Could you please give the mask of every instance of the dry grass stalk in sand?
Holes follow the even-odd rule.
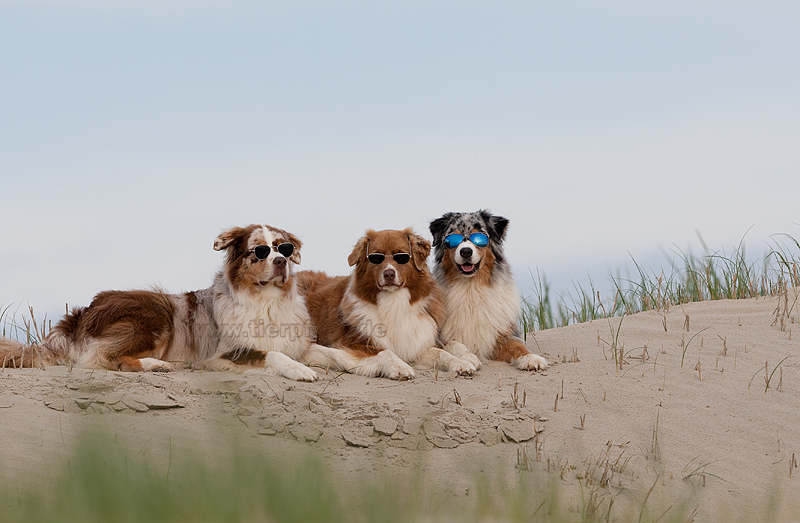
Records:
[[[511,395],[512,404],[516,410],[520,410],[520,408],[525,408],[527,401],[527,391],[523,389],[522,399],[520,404],[518,393],[518,382],[515,380],[513,391]]]
[[[780,377],[777,389],[780,393],[782,390],[782,366],[785,361],[792,357],[792,355],[786,355],[772,370],[772,372],[769,371],[769,361],[765,362],[764,367],[764,373],[765,387],[764,394],[765,396],[770,387],[770,384],[776,371],[780,370]],[[758,370],[751,378],[748,386],[748,390],[752,385],[752,383],[755,378],[762,370]]]

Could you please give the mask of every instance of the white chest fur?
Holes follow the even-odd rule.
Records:
[[[245,292],[223,293],[217,296],[214,305],[215,316],[220,330],[220,351],[244,348],[263,351],[278,351],[294,359],[299,359],[313,339],[313,329],[303,298],[299,295],[291,282],[292,288],[287,291],[268,285],[263,291],[256,294]]]
[[[413,304],[410,303],[410,291],[404,288],[391,291],[383,291],[378,294],[376,305],[359,298],[348,288],[345,298],[347,307],[350,311],[347,318],[348,323],[357,328],[359,332],[381,348],[390,350],[404,361],[410,363],[416,362],[425,351],[435,347],[437,329],[435,321],[426,311],[427,299],[420,300]]]
[[[492,358],[498,334],[511,334],[519,315],[519,293],[512,279],[498,278],[488,286],[481,284],[474,280],[462,279],[444,286],[444,295],[446,307],[446,313],[441,332],[443,342],[456,341],[463,343],[473,353],[484,359]]]

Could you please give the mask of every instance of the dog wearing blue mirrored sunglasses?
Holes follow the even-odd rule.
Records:
[[[445,303],[445,315],[440,331],[441,342],[446,350],[458,357],[472,361],[479,367],[481,360],[498,360],[508,362],[521,370],[540,370],[548,367],[545,359],[530,352],[519,337],[520,297],[509,265],[504,254],[503,245],[509,220],[482,210],[474,213],[448,213],[430,223],[430,231],[433,237],[434,257],[433,275],[443,288]]]

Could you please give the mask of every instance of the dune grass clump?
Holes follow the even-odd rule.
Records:
[[[523,299],[521,325],[523,333],[565,326],[597,319],[622,316],[650,310],[663,311],[682,304],[702,301],[788,295],[789,289],[800,288],[800,242],[789,234],[773,235],[773,245],[760,263],[748,260],[743,239],[731,253],[710,251],[701,237],[704,254],[698,256],[689,251],[677,251],[667,272],[663,268],[648,271],[633,259],[634,277],[610,276],[611,293],[603,299],[590,278],[588,289],[577,282],[574,291],[553,298],[547,278],[537,271],[532,294]]]
[[[7,478],[0,467],[0,519],[5,523],[66,522],[96,523],[221,522],[296,522],[321,521],[336,523],[419,521],[423,516],[434,521],[477,521],[489,514],[497,521],[530,521],[531,514],[526,508],[530,491],[511,488],[510,492],[498,494],[493,481],[479,481],[472,499],[465,503],[437,490],[427,490],[425,478],[418,473],[402,480],[378,473],[349,476],[346,481],[337,481],[318,455],[312,452],[277,457],[268,449],[233,445],[225,450],[230,458],[207,461],[201,453],[177,455],[170,444],[168,459],[157,459],[121,445],[110,436],[91,434],[82,437],[74,453],[65,463],[55,463],[47,479],[26,483],[24,478]],[[547,505],[548,499],[544,497],[539,507]]]
[[[6,306],[0,305],[0,335],[11,338],[18,339],[22,333],[24,336],[24,329],[21,329],[19,324],[15,321],[17,310],[12,311],[11,309],[12,305],[10,304]]]
[[[618,485],[618,480],[631,458],[623,451],[612,450],[611,446],[579,467],[577,478],[579,491],[567,492],[565,481],[575,467],[525,454],[509,472],[509,463],[490,462],[463,470],[459,488],[433,479],[425,467],[411,465],[406,473],[393,474],[379,466],[355,472],[335,473],[313,447],[294,446],[292,451],[272,449],[267,439],[255,444],[232,443],[226,448],[217,448],[213,457],[164,440],[165,448],[146,453],[107,434],[87,433],[80,437],[73,452],[51,464],[51,470],[10,478],[0,465],[0,520],[6,523],[33,523],[57,521],[67,523],[268,522],[393,523],[426,521],[462,523],[505,522],[590,523],[626,522],[649,523],[693,522],[701,503],[698,489],[714,475],[705,470],[710,463],[687,464],[683,490],[665,490],[659,474],[636,485]],[[768,514],[777,498],[766,504],[752,504],[753,514]],[[735,520],[770,521],[775,519],[755,517]],[[732,521],[722,515],[709,521]],[[658,447],[655,427],[653,448]]]
[[[29,485],[0,476],[0,513],[4,522],[42,522],[49,521],[99,523],[115,522],[274,521],[298,522],[313,521],[344,522],[340,500],[330,488],[320,462],[312,459],[303,460],[296,470],[285,470],[270,463],[262,456],[233,455],[227,466],[213,466],[206,464],[203,456],[199,454],[192,460],[172,461],[171,453],[166,462],[159,462],[132,450],[119,452],[119,446],[109,437],[90,436],[83,439],[65,467],[53,465],[52,481]]]
[[[509,522],[596,523],[612,521],[685,522],[697,506],[692,502],[671,503],[664,508],[648,502],[649,495],[622,508],[609,491],[595,480],[587,481],[583,496],[569,500],[561,494],[563,488],[555,475],[550,478],[534,462],[510,475],[499,463],[471,476],[470,488],[456,492],[451,486],[436,484],[419,467],[406,475],[392,476],[385,472],[374,471],[337,477],[313,449],[277,456],[265,445],[243,447],[232,444],[227,450],[230,459],[208,459],[199,452],[175,451],[170,439],[168,454],[157,458],[120,443],[109,435],[83,435],[74,451],[62,462],[55,462],[43,478],[6,476],[0,467],[0,518],[4,523],[71,522],[91,523],[222,522],[300,522],[314,521],[359,523],[435,521],[440,522]]]
[[[19,309],[19,305],[12,313],[10,305],[4,306],[0,303],[0,335],[14,339],[26,344],[41,343],[52,328],[52,322],[47,319],[46,315],[40,323],[36,321],[33,307],[28,305],[28,316],[23,318],[21,324],[17,319]]]

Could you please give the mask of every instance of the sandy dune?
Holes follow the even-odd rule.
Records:
[[[414,381],[401,382],[318,371],[321,381],[301,384],[273,376],[181,371],[170,374],[135,374],[62,368],[0,371],[0,474],[5,478],[38,479],[69,459],[80,430],[91,423],[103,423],[148,456],[164,456],[170,446],[199,450],[211,460],[219,458],[219,450],[238,438],[268,449],[319,448],[335,475],[399,473],[418,465],[428,472],[430,486],[456,496],[468,495],[474,471],[489,468],[513,481],[520,475],[539,475],[560,488],[567,502],[576,505],[589,492],[606,505],[613,497],[616,507],[638,507],[655,483],[649,502],[654,511],[678,501],[697,507],[697,521],[725,518],[752,521],[768,506],[778,521],[796,521],[800,514],[800,471],[791,465],[800,455],[800,332],[796,332],[800,305],[791,297],[709,302],[577,325],[528,335],[527,345],[552,362],[547,372],[527,373],[498,362],[487,362],[474,378],[461,378],[445,372],[421,371]]]

